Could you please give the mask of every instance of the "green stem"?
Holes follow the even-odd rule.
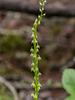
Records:
[[[34,25],[33,30],[34,34],[32,34],[33,40],[32,44],[33,42],[33,47],[31,55],[32,55],[34,62],[33,64],[32,62],[33,66],[32,71],[33,71],[35,75],[34,79],[34,83],[33,81],[32,85],[35,89],[35,94],[32,93],[32,97],[36,100],[38,100],[38,93],[40,89],[41,84],[39,82],[39,75],[40,75],[38,67],[38,62],[40,59],[40,57],[38,57],[38,53],[37,55],[39,44],[38,46],[37,39],[37,27],[40,23],[42,19],[43,15],[44,17],[43,13],[44,5],[46,1],[44,0],[41,1],[43,2],[39,4],[41,4],[41,11],[40,9],[41,13],[38,19],[36,19]]]

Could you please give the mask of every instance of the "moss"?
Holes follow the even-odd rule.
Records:
[[[4,69],[0,64],[0,75],[10,75],[15,74],[19,75],[24,73],[25,71],[19,68],[17,69],[18,68],[13,66],[7,65],[6,65]]]
[[[14,100],[14,98],[12,94],[4,85],[0,84],[1,85],[0,88],[0,100]]]
[[[5,36],[4,37],[0,39],[0,53],[5,53],[11,51],[20,50],[24,51],[25,50],[25,46],[24,41],[21,36],[9,35]]]

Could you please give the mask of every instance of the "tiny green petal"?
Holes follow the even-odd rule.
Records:
[[[30,85],[33,86],[35,89],[36,85],[34,83],[34,82]]]
[[[40,87],[38,87],[38,92],[40,89]]]
[[[40,18],[40,15],[37,17]]]
[[[34,62],[30,65],[33,66],[35,65]]]
[[[46,3],[46,0],[44,0],[44,3]]]
[[[38,19],[36,17],[35,23],[39,22],[38,21]]]
[[[34,43],[34,40],[32,40],[32,43]]]
[[[35,40],[35,44],[36,43],[39,41]]]
[[[34,55],[33,58],[36,58],[36,55]]]
[[[32,33],[31,37],[34,37],[34,34]]]
[[[43,5],[41,4],[43,3],[39,2],[40,5]]]
[[[37,99],[37,95],[35,93],[34,98],[35,99]]]
[[[32,48],[29,50],[32,52],[34,52],[34,49]]]
[[[38,48],[36,51],[39,52]]]
[[[41,9],[44,10],[44,8]]]
[[[35,70],[32,66],[31,71],[35,72]]]
[[[43,16],[47,15],[45,14],[44,12]]]
[[[41,13],[42,9],[40,9],[40,11]]]
[[[39,44],[38,46],[37,44],[37,48],[40,48]]]
[[[34,80],[36,80],[36,77],[34,77]]]
[[[30,95],[34,98],[35,95],[33,93]]]
[[[34,69],[37,71],[38,71],[38,68]]]
[[[39,76],[43,75],[39,72],[38,75]]]
[[[29,56],[34,57],[34,54],[30,53],[32,54]]]
[[[35,31],[35,28],[32,28],[33,31]]]
[[[42,86],[39,82],[38,87],[42,87]]]
[[[40,26],[40,21],[38,23]]]
[[[41,57],[39,55],[38,60],[41,60]]]

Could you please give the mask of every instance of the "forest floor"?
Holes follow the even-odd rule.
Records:
[[[65,68],[75,68],[74,66],[75,64],[74,58],[75,54],[75,18],[62,18],[53,17],[49,18],[43,18],[43,19],[40,26],[38,26],[38,39],[40,47],[40,51],[39,54],[40,54],[42,59],[39,63],[39,68],[42,75],[40,78],[40,83],[41,81],[42,86],[39,97],[39,100],[64,100],[65,97],[68,96],[68,95],[62,86],[62,73]],[[31,35],[32,29],[31,31],[36,16],[23,13],[4,12],[0,11],[0,55],[0,75],[3,77],[12,84],[13,88],[14,86],[18,94],[20,100],[32,100],[30,93],[35,90],[31,87],[31,84],[33,80],[33,74],[31,71],[31,64],[32,60],[30,56],[31,40]],[[47,3],[50,3],[56,6],[67,5],[73,5],[75,2],[74,0],[48,0]],[[4,86],[0,85],[2,88],[0,92],[1,93],[7,97],[7,100],[14,100],[13,97]],[[39,0],[30,0],[28,1],[34,2],[38,2]],[[7,90],[7,94],[6,96],[6,92]],[[11,98],[8,99],[8,98],[9,97]],[[1,94],[0,97],[2,96]],[[11,35],[12,33],[12,37]]]

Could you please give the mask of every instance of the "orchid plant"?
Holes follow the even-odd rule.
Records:
[[[32,40],[33,47],[31,47],[31,55],[33,59],[33,61],[31,65],[32,66],[31,71],[35,72],[34,73],[34,80],[32,84],[33,88],[34,86],[35,92],[36,93],[32,93],[31,96],[35,99],[33,100],[38,100],[38,95],[41,85],[39,82],[39,77],[41,74],[39,71],[38,65],[38,61],[42,59],[41,58],[38,54],[38,53],[40,46],[38,45],[37,36],[37,28],[39,24],[40,26],[41,21],[43,16],[45,16],[44,10],[44,6],[46,2],[46,0],[42,0],[42,2],[40,2],[41,9],[40,10],[40,15],[38,15],[38,18],[36,18],[32,29],[33,33],[32,31],[32,36],[30,37],[34,38]]]

